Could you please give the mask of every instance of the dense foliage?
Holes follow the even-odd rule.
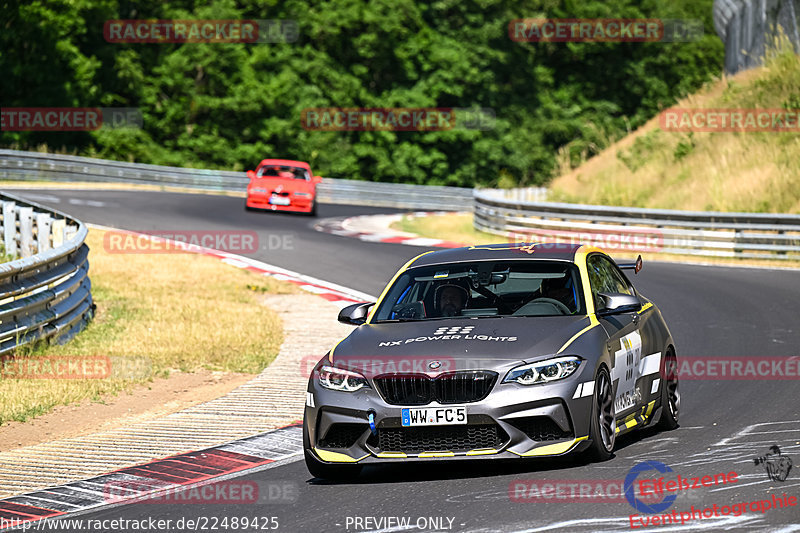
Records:
[[[472,186],[476,184],[541,184],[554,175],[560,149],[562,166],[589,156],[721,71],[723,50],[711,22],[711,0],[401,0],[304,2],[297,0],[138,0],[1,0],[4,25],[0,40],[0,71],[3,75],[0,103],[5,107],[42,106],[139,107],[145,122],[142,130],[102,130],[78,133],[4,132],[0,145],[32,150],[38,146],[113,159],[205,168],[247,169],[266,156],[308,160],[319,175],[384,181]],[[520,43],[508,38],[508,21],[527,17],[568,18],[690,18],[704,21],[705,37],[693,43]],[[102,30],[106,19],[295,19],[301,31],[297,42],[274,44],[120,44],[105,41]],[[495,129],[428,132],[329,132],[304,130],[300,121],[301,110],[313,107],[489,107],[497,116]]]

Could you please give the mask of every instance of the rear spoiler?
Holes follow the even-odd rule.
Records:
[[[626,269],[633,269],[636,275],[642,268],[643,264],[641,255],[639,255],[635,262],[629,263],[617,263],[617,266],[621,269],[625,270]]]

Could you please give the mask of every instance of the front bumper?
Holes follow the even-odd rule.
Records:
[[[593,386],[583,384],[594,381],[594,369],[587,364],[575,375],[554,383],[529,386],[501,382],[502,375],[487,397],[481,401],[458,404],[467,406],[467,425],[401,427],[401,412],[404,407],[425,408],[448,407],[435,401],[423,406],[394,405],[387,403],[371,382],[372,388],[364,388],[353,393],[333,391],[321,387],[313,377],[309,382],[304,421],[312,453],[323,462],[360,464],[433,460],[441,458],[458,459],[496,459],[561,455],[581,451],[589,445],[589,424],[592,408]],[[373,415],[375,431],[370,430],[369,415]]]
[[[300,212],[310,212],[313,206],[314,196],[304,197],[299,197],[292,195],[287,196],[290,202],[289,205],[279,205],[270,203],[270,195],[261,193],[248,193],[246,201],[246,205],[250,208],[277,211]]]

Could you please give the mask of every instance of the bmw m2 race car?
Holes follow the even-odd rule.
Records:
[[[263,209],[309,213],[313,217],[316,213],[316,187],[323,179],[318,176],[313,176],[308,163],[296,161],[275,159],[265,159],[260,163],[255,171],[248,171],[247,175],[250,180],[247,188],[246,209]]]
[[[561,244],[517,244],[478,246],[425,253],[406,263],[390,282],[376,303],[356,304],[342,309],[338,321],[359,326],[314,366],[308,385],[303,427],[305,458],[310,474],[324,479],[356,476],[363,465],[391,462],[548,457],[584,451],[597,461],[611,458],[617,435],[656,424],[665,429],[677,428],[680,404],[674,342],[658,308],[635,289],[621,269],[641,270],[641,257],[634,263],[617,265],[600,248]]]

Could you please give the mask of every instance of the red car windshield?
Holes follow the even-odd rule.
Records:
[[[259,168],[257,172],[257,177],[271,177],[290,178],[306,180],[310,180],[310,175],[307,169],[289,166],[270,165],[266,165]]]

